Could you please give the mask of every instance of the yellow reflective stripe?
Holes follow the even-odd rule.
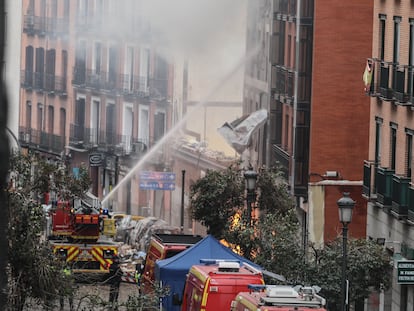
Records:
[[[72,261],[78,256],[80,251],[78,247],[68,247],[67,250],[67,259],[65,260],[69,261]]]
[[[205,284],[203,291],[202,301],[201,304],[202,310],[205,310],[206,305],[208,296],[209,285],[211,280],[209,277],[207,281]]]

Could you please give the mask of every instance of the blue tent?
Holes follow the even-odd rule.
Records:
[[[222,244],[216,239],[210,235],[208,235],[200,241],[184,251],[170,258],[162,260],[158,260],[155,265],[155,276],[156,282],[161,282],[162,286],[168,286],[170,290],[168,296],[163,298],[163,310],[174,311],[179,311],[181,306],[177,305],[173,305],[173,295],[177,293],[181,301],[184,288],[187,274],[192,266],[200,263],[200,259],[215,259],[238,260],[241,262],[249,264],[262,271],[262,268],[256,264],[237,254],[227,247]]]

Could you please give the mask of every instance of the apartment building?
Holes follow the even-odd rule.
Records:
[[[117,0],[39,0],[23,0],[23,10],[19,131],[19,141],[24,148],[38,152],[52,160],[56,157],[63,158],[75,173],[80,166],[87,166],[92,180],[92,192],[102,198],[109,194],[114,187],[120,183],[124,184],[108,201],[108,208],[136,214],[149,205],[153,199],[148,191],[139,191],[139,181],[137,173],[122,181],[145,153],[158,142],[170,126],[171,77],[172,67],[158,52],[153,42],[149,23],[141,18],[141,1],[131,0],[122,1],[122,5]],[[142,169],[161,170],[165,168],[165,153],[161,152],[154,156]]]
[[[372,53],[367,58],[366,79],[366,91],[370,98],[370,116],[369,155],[364,164],[363,194],[368,203],[367,236],[381,244],[393,255],[393,262],[392,289],[386,293],[380,293],[380,309],[385,310],[412,310],[414,306],[414,279],[401,274],[410,275],[413,269],[408,267],[408,272],[400,272],[400,264],[408,264],[414,260],[414,188],[412,184],[413,168],[413,145],[414,125],[413,98],[414,30],[414,6],[412,1],[379,1],[374,1]]]
[[[363,92],[362,77],[367,53],[371,52],[373,3],[365,1],[262,0],[250,2],[247,36],[247,45],[250,50],[259,50],[245,68],[244,111],[249,112],[267,108],[269,115],[267,125],[256,134],[248,156],[256,167],[262,165],[272,166],[278,164],[285,173],[292,193],[296,199],[298,210],[302,216],[303,242],[310,241],[321,244],[340,235],[342,226],[339,222],[337,200],[341,198],[344,192],[349,192],[356,205],[350,231],[351,236],[365,237],[366,231],[366,201],[361,197],[363,173],[361,167],[368,153],[369,107],[369,97]]]

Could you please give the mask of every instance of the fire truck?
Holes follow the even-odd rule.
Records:
[[[262,272],[254,267],[246,263],[242,263],[237,260],[201,259],[199,265],[193,265],[188,273],[186,281],[181,309],[183,311],[208,311],[229,310],[233,299],[240,292],[248,290],[248,285],[251,284],[263,285],[264,283]]]
[[[231,303],[231,311],[257,311],[261,310],[272,311],[288,311],[292,310],[305,311],[325,311],[326,300],[316,293],[319,292],[320,288],[316,286],[309,287],[297,286],[294,287],[286,285],[254,285],[252,284],[248,286],[250,292],[240,292]]]
[[[53,202],[49,214],[51,222],[49,241],[56,256],[65,261],[71,266],[74,274],[81,274],[85,273],[103,275],[109,272],[109,268],[113,261],[114,256],[118,256],[118,246],[119,244],[104,238],[101,234],[102,223],[104,219],[101,214],[100,201],[90,193],[86,193],[82,198],[77,198],[70,201],[61,201]]]

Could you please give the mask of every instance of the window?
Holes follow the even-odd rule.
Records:
[[[39,89],[43,89],[44,81],[44,55],[45,53],[43,48],[36,48],[36,55],[35,74],[35,88]]]
[[[31,101],[27,101],[26,104],[26,125],[27,131],[31,131],[30,130],[32,126],[31,119],[32,121],[32,106]]]
[[[66,135],[66,110],[63,108],[61,108],[60,111],[60,123],[59,121],[60,129],[60,135],[64,138]],[[64,139],[63,140],[64,142]]]
[[[94,53],[93,55],[94,59],[93,63],[94,67],[94,73],[98,75],[100,74],[101,68],[101,43],[97,42],[96,41],[94,48]]]
[[[37,110],[37,130],[40,131],[43,129],[43,105],[40,103],[38,103]]]
[[[77,140],[83,140],[84,136],[85,118],[85,98],[78,98],[77,102],[76,100],[75,115],[74,136]]]
[[[139,110],[139,114],[138,133],[138,139],[148,145],[149,145],[149,115],[148,108],[146,107],[141,107]]]
[[[150,59],[150,54],[149,49],[143,49],[141,50],[140,61],[140,83],[139,90],[145,92],[147,91],[148,83]]]
[[[386,19],[386,15],[382,14],[379,14],[379,41],[378,39],[379,47],[379,52],[378,54],[381,60],[384,60],[385,42],[385,33]]]
[[[54,107],[52,106],[48,106],[48,121],[49,119],[48,126],[48,134],[53,134],[54,130]]]
[[[33,86],[33,74],[34,54],[34,50],[32,46],[27,46],[26,49],[25,69],[25,78],[24,82],[26,86]]]
[[[405,169],[405,174],[407,177],[411,177],[412,173],[412,157],[413,137],[414,131],[409,129],[406,129],[406,144]]]
[[[90,138],[92,143],[98,143],[98,137],[99,131],[100,125],[99,127],[100,121],[100,103],[97,99],[92,101],[91,114],[91,125],[90,123],[91,131],[91,136]]]
[[[383,121],[382,118],[376,117],[375,122],[376,120],[376,131],[375,136],[376,134],[375,147],[375,163],[378,165],[380,165],[381,161],[381,133]]]
[[[60,86],[60,90],[64,92],[66,92],[67,73],[68,69],[68,53],[66,50],[62,50],[62,60],[61,58],[62,66],[62,82]]]
[[[398,125],[392,122],[390,122],[391,131],[390,136],[390,168],[393,170],[395,170],[396,158],[396,149],[397,135],[397,131]]]
[[[394,34],[393,53],[393,61],[394,63],[398,63],[399,62],[400,46],[400,29],[401,17],[397,16],[394,16]]]
[[[164,136],[166,124],[165,112],[161,111],[158,111],[154,116],[154,140],[155,142],[158,141]]]
[[[124,85],[124,90],[127,91],[133,91],[134,81],[133,77],[134,69],[134,51],[133,47],[127,47],[126,54],[125,67],[125,71],[124,71],[126,79],[125,78]],[[141,76],[140,79],[141,81]]]
[[[409,22],[410,23],[409,30],[409,66],[413,66],[414,64],[414,19],[410,17]],[[412,97],[414,88],[413,84],[414,82],[413,75],[411,72],[408,76],[408,92],[411,97]]]
[[[128,153],[131,151],[131,147],[133,132],[133,125],[134,121],[133,108],[132,104],[127,103],[124,105],[123,120],[122,142],[124,146],[124,148],[126,153]]]
[[[106,126],[105,131],[106,135],[106,140],[108,144],[116,144],[115,138],[116,130],[116,126],[115,121],[116,123],[116,117],[115,104],[111,103],[106,105]]]

